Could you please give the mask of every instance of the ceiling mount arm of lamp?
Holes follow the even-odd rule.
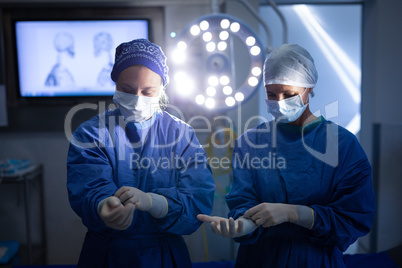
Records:
[[[211,8],[212,14],[215,14],[220,13],[219,4],[219,0],[211,0]]]
[[[287,25],[286,21],[282,13],[279,9],[276,3],[272,0],[266,0],[266,2],[272,6],[274,10],[280,18],[283,26],[283,43],[286,44],[287,42],[287,31],[288,33]]]
[[[250,3],[245,0],[236,0],[243,4],[249,11],[258,21],[263,27],[267,35],[268,44],[265,52],[268,53],[272,48],[272,36],[271,31],[270,31],[268,26],[255,10],[250,4]]]

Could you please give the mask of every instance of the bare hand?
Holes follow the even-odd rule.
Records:
[[[224,237],[232,238],[242,236],[244,232],[244,225],[242,219],[235,220],[232,218],[227,219],[222,217],[203,215],[205,214],[199,214],[198,216],[197,214],[197,219],[203,222],[210,223],[213,233],[220,235]]]
[[[108,227],[118,230],[124,230],[128,228],[131,224],[133,219],[133,215],[135,208],[133,204],[128,204],[125,206],[122,205],[120,201],[117,197],[112,196],[106,199],[100,210],[100,217]]]

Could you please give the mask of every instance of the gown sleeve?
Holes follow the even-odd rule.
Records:
[[[180,141],[175,149],[176,153],[179,157],[177,162],[176,173],[176,178],[177,182],[175,187],[165,188],[155,188],[153,192],[164,196],[168,203],[168,212],[165,217],[158,219],[154,219],[157,223],[160,232],[184,235],[190,234],[197,230],[202,223],[196,218],[198,214],[210,214],[213,206],[213,197],[215,189],[215,184],[212,176],[212,172],[207,160],[206,154],[199,142],[192,127],[187,126],[186,131],[185,138]]]
[[[254,176],[249,167],[250,163],[250,151],[242,135],[236,142],[234,147],[232,160],[233,178],[229,194],[227,195],[225,199],[230,210],[228,217],[236,219],[244,215],[247,210],[259,204],[260,204],[256,190],[253,176]],[[246,244],[251,244],[256,242],[262,231],[262,227],[258,227],[255,231],[245,236],[233,239],[237,242],[243,242]]]
[[[85,226],[93,230],[102,230],[107,228],[99,216],[97,212],[98,203],[105,198],[113,195],[118,188],[113,181],[113,169],[106,153],[104,143],[99,140],[99,133],[98,128],[94,127],[89,123],[83,123],[74,133],[69,148],[67,162],[67,185],[69,201],[72,208],[82,220]]]
[[[328,205],[313,205],[309,206],[314,210],[314,224],[310,232],[311,235],[310,240],[320,245],[337,245],[343,252],[358,238],[367,234],[370,230],[375,211],[375,199],[371,175],[371,167],[366,155],[357,140],[352,134],[348,133],[345,140],[340,140],[340,155],[339,159],[340,163],[334,174],[334,179],[337,183],[331,197]]]

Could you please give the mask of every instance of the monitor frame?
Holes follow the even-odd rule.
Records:
[[[7,91],[7,99],[8,107],[50,106],[57,106],[61,105],[70,106],[85,102],[95,102],[111,100],[112,96],[78,96],[24,97],[20,95],[18,61],[15,25],[16,21],[104,21],[127,20],[148,20],[148,39],[163,46],[163,37],[161,29],[163,29],[163,8],[157,7],[137,7],[124,5],[122,6],[99,5],[93,6],[93,5],[78,7],[75,5],[59,5],[49,6],[33,5],[29,6],[19,7],[15,6],[3,8],[3,33],[5,64],[5,80]]]

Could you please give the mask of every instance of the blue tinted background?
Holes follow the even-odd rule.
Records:
[[[360,129],[361,55],[361,32],[362,10],[361,5],[349,5],[282,5],[278,7],[287,21],[288,29],[288,43],[296,43],[307,49],[314,58],[319,77],[318,82],[314,90],[316,94],[314,98],[310,98],[310,108],[313,113],[318,113],[357,134]],[[282,44],[283,39],[282,24],[278,16],[270,6],[260,6],[260,15],[267,24],[272,34],[272,46],[276,47]],[[260,95],[260,115],[267,116],[265,101],[266,96],[264,87],[258,91]],[[260,25],[260,36],[263,43],[268,44],[267,36]]]

